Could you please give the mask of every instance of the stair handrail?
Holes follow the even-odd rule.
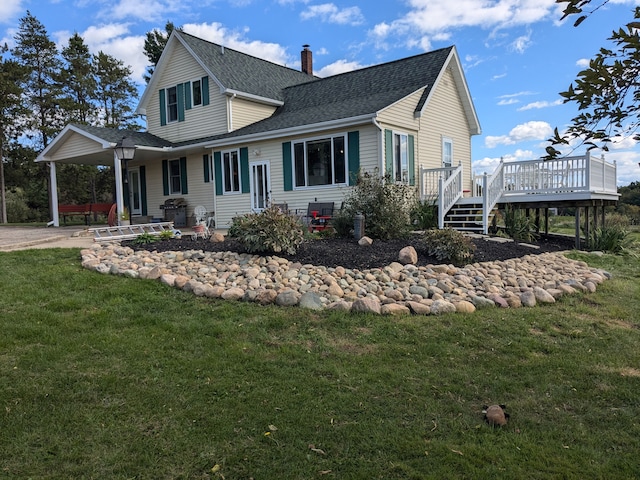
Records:
[[[502,158],[499,164],[495,171],[489,176],[485,173],[483,177],[483,185],[482,189],[483,207],[482,217],[483,231],[484,235],[488,234],[489,222],[489,215],[490,213],[498,202],[504,191],[504,181],[503,168],[504,162]]]
[[[449,177],[445,180],[441,175],[439,179],[438,212],[438,229],[444,229],[444,219],[446,214],[463,195],[463,180],[462,175],[463,171],[461,163],[451,173]]]

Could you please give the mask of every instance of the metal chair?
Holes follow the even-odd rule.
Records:
[[[194,231],[192,235],[192,239],[196,239],[200,237],[205,239],[210,236],[209,227],[209,219],[207,216],[207,211],[205,207],[201,205],[197,205],[194,210],[195,223],[194,227]]]

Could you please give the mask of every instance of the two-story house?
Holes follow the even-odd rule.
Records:
[[[194,206],[201,205],[215,214],[217,227],[228,227],[234,215],[259,210],[269,203],[286,203],[290,209],[305,209],[309,202],[334,202],[338,207],[359,169],[389,173],[394,181],[417,185],[420,168],[462,166],[465,190],[471,188],[471,137],[481,131],[455,46],[326,78],[312,76],[312,52],[305,46],[301,53],[302,71],[291,69],[218,45],[176,30],[170,38],[136,111],[146,117],[147,132],[136,132],[68,124],[37,160],[51,162],[55,176],[55,162],[116,165],[116,182],[121,182],[123,167],[114,157],[113,148],[123,137],[129,137],[137,147],[134,159],[126,167],[128,188],[116,190],[130,197],[119,200],[119,205],[130,205],[133,217],[142,221],[163,216],[162,207],[167,199],[182,198],[187,204],[187,218],[192,216]]]

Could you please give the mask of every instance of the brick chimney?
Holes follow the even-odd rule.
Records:
[[[303,49],[301,53],[301,71],[309,75],[313,75],[313,66],[312,53],[309,49],[309,45],[303,45]]]

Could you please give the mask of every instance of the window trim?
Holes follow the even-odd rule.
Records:
[[[222,150],[220,154],[222,174],[222,191],[223,195],[235,195],[242,194],[242,170],[240,154],[240,148],[236,148],[234,149]],[[235,189],[231,181],[233,177],[233,165],[229,161],[229,169],[226,168],[225,163],[225,155],[230,155],[235,153],[235,162],[237,169],[237,189]],[[229,184],[231,188],[227,190],[227,175],[231,175],[229,178]]]
[[[293,190],[311,190],[349,186],[349,140],[347,131],[329,134],[302,138],[291,141],[291,166],[292,184]],[[332,175],[332,182],[327,184],[309,185],[307,149],[307,143],[314,142],[327,139],[330,143],[331,149]],[[344,169],[344,182],[338,183],[335,182],[336,175],[335,164],[335,155],[334,151],[336,138],[342,138],[344,147],[343,157]],[[298,144],[303,144],[303,155],[304,175],[305,185],[297,185],[296,153],[295,148]]]
[[[452,168],[453,166],[454,151],[453,146],[453,141],[450,137],[442,136],[442,166],[445,168]],[[450,155],[449,164],[447,165],[446,159],[445,154],[446,156],[446,149],[445,147],[447,144],[450,145]]]
[[[405,132],[392,130],[392,179],[395,183],[408,185],[410,183],[409,160],[409,134]],[[397,179],[398,158],[397,157],[398,149],[402,144],[402,137],[404,137],[404,144],[405,148],[404,153],[405,167],[406,165],[405,175],[401,175],[401,180]],[[397,137],[400,137],[401,144],[399,146]],[[400,167],[402,170],[402,159],[400,159]],[[400,151],[400,155],[402,156],[403,151]]]
[[[180,159],[174,159],[172,160],[168,160],[168,175],[169,195],[182,195],[182,186],[183,182],[182,179],[184,172],[182,171]],[[172,169],[173,165],[177,165],[178,173],[177,177],[178,181],[180,187],[178,191],[173,189],[173,180],[176,176],[172,174]]]
[[[198,79],[189,81],[190,85],[189,87],[191,91],[191,106],[192,108],[199,107],[203,106],[203,83],[202,78],[198,78]],[[195,102],[196,97],[195,93],[194,86],[196,82],[200,85],[200,102],[198,103]]]
[[[173,85],[175,86],[165,88],[166,120],[166,124],[177,122],[179,121],[179,112],[178,89],[177,85]],[[170,90],[175,90],[175,103],[170,103],[169,99],[170,97]],[[171,108],[173,105],[175,108],[175,117],[173,120],[171,117]]]

